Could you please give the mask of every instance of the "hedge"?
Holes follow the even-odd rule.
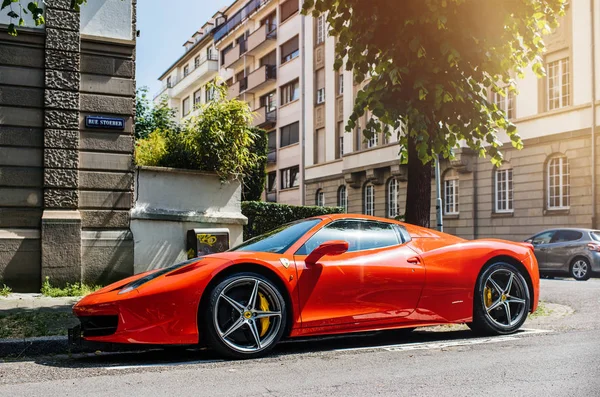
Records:
[[[297,220],[322,215],[338,213],[343,213],[343,208],[337,207],[297,206],[256,201],[242,202],[242,212],[248,219],[248,223],[244,228],[244,240],[263,234],[285,224]]]

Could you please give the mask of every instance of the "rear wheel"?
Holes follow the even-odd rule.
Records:
[[[525,321],[529,312],[530,302],[530,292],[526,281],[518,269],[509,263],[497,262],[488,267],[480,276],[477,282],[475,291],[474,304],[473,322],[468,324],[471,329],[477,333],[489,335],[501,335],[513,333],[519,329]]]
[[[256,358],[267,354],[281,338],[285,328],[286,310],[285,300],[274,283],[262,275],[255,273],[239,273],[227,277],[210,291],[210,300],[203,317],[203,327],[209,347],[213,348],[220,354],[227,357],[238,359]]]
[[[584,281],[588,280],[591,276],[591,267],[589,261],[585,258],[580,257],[575,259],[571,265],[570,272],[572,277],[579,281]]]

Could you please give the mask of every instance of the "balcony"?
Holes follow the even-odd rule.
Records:
[[[251,0],[241,9],[236,13],[228,18],[226,22],[216,28],[213,35],[215,44],[222,39],[228,35],[232,32],[247,19],[253,14],[268,3],[271,0]]]
[[[261,88],[264,85],[271,82],[275,82],[277,69],[275,65],[264,65],[247,76],[248,82],[246,91],[250,93],[254,92]]]
[[[172,86],[169,96],[177,98],[183,95],[187,89],[191,86],[203,85],[217,74],[218,70],[218,54],[210,54],[210,56],[202,58],[187,75],[183,76],[183,75],[176,79]]]
[[[232,48],[227,52],[225,53],[223,66],[226,68],[234,68],[244,61],[243,56],[246,52],[247,48],[247,40],[239,42],[236,46]]]
[[[277,118],[277,114],[276,109],[269,109],[265,106],[255,110],[255,116],[253,124],[256,127],[262,127],[275,126]]]
[[[246,90],[247,86],[247,79],[245,76],[244,78],[238,81],[231,85],[228,89],[228,99],[231,99],[239,96],[242,92]]]
[[[255,31],[248,37],[247,52],[248,55],[252,55],[271,43],[274,43],[277,36],[276,25],[272,24],[265,24]]]
[[[277,162],[277,151],[275,150],[268,152],[267,157],[267,163],[269,164],[273,164]]]
[[[271,192],[267,192],[266,195],[266,201],[269,202],[277,202],[277,192],[275,191]]]

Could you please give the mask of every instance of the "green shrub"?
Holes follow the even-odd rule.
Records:
[[[8,286],[4,284],[1,284],[0,289],[0,296],[5,297],[7,297],[12,291],[12,289]]]
[[[254,142],[251,148],[251,152],[257,156],[256,161],[249,165],[249,166],[244,172],[242,196],[242,201],[259,201],[265,188],[266,180],[267,151],[268,141],[266,131],[254,127],[253,132],[255,136]]]
[[[158,166],[162,164],[164,158],[167,153],[167,141],[166,134],[161,130],[157,130],[152,131],[145,139],[140,139],[136,142],[135,153],[135,160],[138,165],[147,166]]]
[[[84,296],[96,291],[103,287],[102,286],[94,285],[89,285],[82,283],[75,283],[73,284],[67,283],[65,288],[61,288],[52,286],[47,276],[42,285],[41,291],[42,295],[50,297],[75,297]]]
[[[248,219],[248,223],[244,228],[244,238],[245,240],[262,234],[272,230],[282,225],[297,220],[322,215],[338,213],[343,213],[343,209],[339,207],[296,206],[256,201],[250,201],[248,202],[242,202],[242,212]]]

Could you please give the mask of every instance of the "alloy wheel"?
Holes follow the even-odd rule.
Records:
[[[522,277],[518,277],[514,272],[508,269],[498,269],[490,274],[485,281],[483,292],[483,299],[485,312],[487,316],[494,324],[502,329],[508,329],[519,323],[528,312],[526,305],[526,292],[527,287],[524,283]]]
[[[588,265],[584,260],[580,259],[573,263],[572,272],[574,277],[578,279],[582,279],[587,275],[588,269]]]
[[[215,302],[214,313],[214,323],[218,336],[229,348],[242,353],[256,353],[268,348],[276,339],[283,322],[281,304],[273,287],[263,280],[253,277],[237,278],[224,287]]]

